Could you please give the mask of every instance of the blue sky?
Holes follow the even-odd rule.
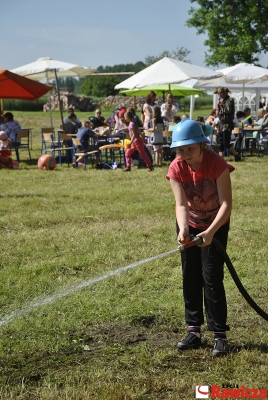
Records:
[[[93,67],[119,64],[133,63],[144,60],[148,55],[157,56],[165,50],[172,51],[179,47],[185,47],[191,51],[188,57],[192,64],[204,66],[204,55],[205,49],[203,45],[205,35],[198,36],[195,29],[185,27],[185,23],[191,3],[187,0],[170,0],[166,3],[162,0],[147,1],[138,0],[134,2],[117,0],[96,1],[88,0],[43,0],[26,0],[22,1],[10,0],[1,11],[1,68],[12,69],[34,61],[40,57],[51,57],[58,60]]]
[[[144,61],[147,56],[157,56],[165,50],[173,51],[177,48],[184,47],[191,51],[187,58],[193,64],[205,67],[204,54],[207,49],[204,45],[205,35],[196,35],[196,29],[186,27],[185,22],[188,17],[189,7],[198,5],[187,0],[170,0],[166,2],[158,0],[150,1],[138,0],[134,2],[117,0],[94,1],[90,0],[43,0],[26,0],[22,1],[10,0],[1,10],[1,68],[12,69],[32,62],[41,57],[51,57],[58,60],[95,68],[99,66],[133,63],[140,61]],[[263,66],[268,65],[267,56],[260,61]]]

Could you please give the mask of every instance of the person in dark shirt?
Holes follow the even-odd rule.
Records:
[[[92,130],[92,126],[91,121],[87,120],[85,120],[83,126],[78,130],[77,135],[77,139],[80,139],[81,144],[78,148],[79,151],[87,152],[97,150],[99,150],[99,146],[94,144],[90,144],[90,138],[100,136]],[[79,164],[78,163],[83,161],[84,157],[85,156],[81,156],[73,163],[75,168],[75,162],[77,166]],[[98,156],[96,156],[96,161],[98,164]]]
[[[66,120],[67,121],[63,123],[63,128],[64,132],[72,134],[76,134],[78,130],[77,125],[75,122],[76,120],[76,115],[74,114],[69,114]]]
[[[64,124],[69,122],[69,115],[75,114],[74,113],[74,108],[72,107],[68,107],[68,115],[63,118],[63,122]],[[77,126],[77,130],[78,129],[82,127],[82,125],[80,121],[77,117],[77,115],[75,120],[76,121],[74,121]]]
[[[105,120],[104,117],[102,117],[100,109],[96,109],[95,114],[95,116],[89,118],[92,123],[92,129],[98,128],[101,127],[106,127],[107,125]]]
[[[218,94],[220,98],[218,104],[219,119],[218,128],[218,144],[219,152],[220,156],[224,157],[225,151],[226,149],[230,151],[231,154],[235,157],[235,161],[241,161],[241,157],[236,151],[231,143],[231,133],[234,127],[234,116],[235,112],[234,99],[229,96],[229,89],[225,87],[218,87],[214,93]]]

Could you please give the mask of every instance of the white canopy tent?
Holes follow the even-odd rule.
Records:
[[[232,94],[236,92],[242,92],[242,100],[241,105],[243,110],[245,106],[245,92],[250,92],[253,90],[255,91],[256,101],[256,109],[258,108],[257,105],[260,98],[261,92],[268,92],[268,69],[262,68],[253,64],[241,63],[234,66],[221,69],[217,70],[217,72],[221,73],[222,77],[204,80],[200,79],[194,83],[194,87],[201,88],[205,90],[212,90],[219,86],[223,86],[228,87]],[[214,96],[214,102],[213,107],[216,103],[216,96]]]
[[[211,78],[217,78],[221,76],[221,73],[205,68],[177,60],[165,56],[164,58],[144,69],[138,73],[115,86],[115,89],[130,89],[141,88],[147,86],[151,86],[169,84],[177,83],[178,84],[182,83],[190,79],[201,79],[205,80]],[[194,95],[192,95],[191,98],[190,119],[192,115],[194,100]]]
[[[224,80],[220,81],[217,85],[209,83],[201,83],[196,80],[190,84],[197,88],[209,91],[214,91],[219,86],[226,86],[231,91],[231,95],[236,101],[236,110],[242,110],[246,107],[250,107],[252,110],[257,111],[259,107],[259,102],[261,97],[268,98],[268,81],[262,82],[263,83],[248,84],[244,85],[244,92],[241,85],[233,84],[227,84]],[[218,100],[218,95],[213,93],[213,108],[216,108]],[[187,86],[188,82],[185,82],[185,86]]]

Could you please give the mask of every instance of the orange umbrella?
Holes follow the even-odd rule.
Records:
[[[43,84],[39,82],[19,75],[9,71],[5,69],[0,69],[0,99],[13,99],[32,100],[36,100],[41,97],[45,94],[52,89],[52,86],[47,84]]]

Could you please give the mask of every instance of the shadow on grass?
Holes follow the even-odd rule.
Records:
[[[29,198],[36,197],[44,198],[44,195],[40,194],[37,194],[33,195],[32,193],[28,194],[21,194],[17,193],[19,194],[15,194],[9,195],[10,194],[5,195],[1,195],[0,193],[0,198],[26,198],[31,197]]]
[[[263,343],[258,344],[256,343],[245,343],[247,344],[239,345],[231,345],[230,348],[230,352],[233,353],[241,352],[242,350],[251,351],[257,350],[263,353],[267,354],[268,352],[268,345]]]

